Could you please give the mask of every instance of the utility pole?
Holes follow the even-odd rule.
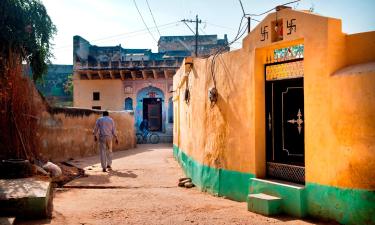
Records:
[[[246,17],[247,19],[247,27],[248,33],[250,33],[251,27],[251,19],[250,15],[246,14],[241,0],[239,0],[239,2],[241,6],[241,8],[243,12],[243,17]]]
[[[195,56],[198,57],[198,39],[199,35],[198,30],[198,24],[201,23],[202,23],[202,21],[198,19],[198,15],[196,15],[196,19],[194,20],[190,20],[184,19],[180,21],[183,22],[188,26],[188,27],[195,35]],[[193,31],[187,23],[187,22],[191,23],[195,23],[196,25],[195,33],[194,31]]]
[[[247,28],[248,26],[248,33],[250,33],[251,27],[251,18],[249,15],[247,18],[248,24]]]
[[[198,28],[198,20],[199,22],[198,17],[198,15],[196,15],[196,21],[195,19],[196,23],[196,27],[195,38],[195,45],[196,43],[195,48],[195,54],[197,58],[198,56],[198,35],[199,37]]]

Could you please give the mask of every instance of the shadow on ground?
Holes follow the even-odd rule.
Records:
[[[110,176],[124,177],[129,178],[134,178],[138,177],[138,175],[134,173],[130,170],[128,170],[125,172],[118,171],[112,170],[111,170],[108,172]]]
[[[113,160],[124,158],[131,156],[161,149],[163,149],[166,147],[170,147],[173,145],[169,144],[160,144],[156,145],[150,144],[138,144],[136,148],[122,151],[117,151],[113,152]],[[75,159],[69,161],[69,163],[79,168],[83,169],[86,167],[91,166],[95,164],[99,164],[100,162],[99,154],[97,154],[97,155],[85,158],[85,160]]]

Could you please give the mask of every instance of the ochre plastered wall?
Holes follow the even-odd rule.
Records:
[[[208,99],[208,89],[213,87],[213,81],[210,75],[210,65],[211,59],[194,59],[194,65],[186,82],[182,83],[180,88],[173,86],[179,99],[175,101],[175,122],[179,128],[179,134],[174,135],[175,141],[180,141],[180,146],[198,161],[210,166],[217,168],[226,168],[239,171],[246,172],[250,171],[250,152],[247,147],[251,129],[251,122],[247,115],[252,114],[252,108],[250,105],[250,89],[246,86],[250,81],[250,76],[246,76],[239,79],[238,74],[248,73],[249,65],[245,62],[249,60],[249,56],[242,51],[236,51],[229,54],[224,54],[217,59],[220,65],[215,70],[215,77],[217,89],[219,90],[219,99],[217,105],[211,106]],[[187,105],[184,100],[184,92],[187,85],[190,89],[191,97]],[[181,70],[175,75],[176,85],[185,73]],[[176,114],[176,110],[179,111],[180,115]],[[237,90],[245,90],[242,92]],[[244,160],[237,160],[240,158]]]
[[[71,115],[63,113],[51,114],[45,111],[40,117],[38,131],[36,134],[40,142],[41,147],[40,151],[43,156],[53,161],[61,161],[68,160],[71,158],[79,158],[98,154],[98,142],[94,142],[93,130],[96,120],[102,115],[98,113],[93,113],[89,115]],[[116,131],[118,136],[119,144],[113,144],[113,150],[124,150],[135,147],[134,117],[126,112],[110,112],[110,115],[116,123]]]
[[[320,102],[320,108],[325,108],[325,116],[317,111],[315,115],[317,120],[314,135],[309,138],[305,138],[310,142],[306,160],[309,164],[308,173],[308,181],[311,182],[333,186],[373,190],[375,187],[374,175],[375,165],[375,120],[374,116],[375,110],[375,95],[374,91],[375,83],[375,71],[360,74],[356,73],[351,74],[347,73],[341,73],[333,74],[329,80],[330,86],[326,93],[326,102]]]
[[[346,55],[348,65],[355,64],[371,62],[375,62],[375,56],[374,52],[375,46],[375,33],[373,32],[366,32],[364,33],[355,34],[347,35],[346,38],[346,45],[347,51],[351,53]]]
[[[74,79],[73,82],[74,87],[73,100],[73,104],[75,107],[90,108],[90,109],[94,106],[101,106],[101,109],[106,110],[124,110],[124,93],[123,82],[120,80],[84,80]],[[93,99],[93,92],[100,92],[100,101],[94,101]]]
[[[40,153],[45,158],[54,161],[64,161],[73,158],[79,158],[98,154],[98,145],[94,142],[93,131],[96,120],[102,115],[101,111],[87,109],[73,108],[58,108],[50,107],[46,101],[42,98],[34,86],[29,90],[33,95],[33,104],[40,108],[36,115],[32,117],[37,120],[37,128],[35,132],[39,148],[36,152]],[[114,120],[116,124],[116,129],[119,141],[118,145],[113,144],[113,150],[124,150],[136,147],[134,124],[134,116],[125,111],[117,112],[113,112],[109,111],[110,115]]]
[[[306,182],[338,187],[373,190],[375,186],[374,182],[375,160],[375,130],[374,117],[375,77],[373,72],[357,72],[347,75],[335,72],[353,64],[375,61],[374,32],[352,35],[348,35],[341,33],[341,20],[286,9],[277,13],[278,19],[282,17],[286,33],[286,20],[296,19],[297,31],[289,35],[284,35],[284,40],[272,43],[270,38],[260,42],[260,31],[265,24],[269,26],[275,18],[275,13],[268,15],[244,40],[242,49],[217,56],[214,74],[219,95],[219,99],[216,105],[211,107],[208,98],[208,91],[213,85],[211,69],[212,58],[193,60],[193,68],[189,75],[186,66],[182,66],[174,78],[175,102],[175,116],[174,143],[194,159],[201,163],[212,167],[254,174],[258,177],[264,177],[265,172],[264,89],[264,65],[268,56],[275,49],[296,44],[304,44],[305,150]],[[184,100],[184,92],[187,84],[192,95],[188,104]],[[188,79],[183,77],[188,74]]]
[[[150,87],[154,87],[161,90],[164,96],[164,109],[163,113],[165,122],[168,122],[167,118],[168,116],[169,98],[173,96],[170,92],[172,89],[173,82],[171,78],[149,79],[143,79],[127,80],[123,81],[119,79],[117,80],[108,79],[98,80],[80,80],[78,74],[76,74],[74,78],[74,88],[73,99],[74,107],[87,108],[91,109],[94,106],[100,106],[102,110],[109,110],[120,111],[125,109],[125,98],[131,98],[133,103],[133,109],[136,113],[137,104],[141,104],[141,102],[137,102],[138,94],[144,89]],[[93,92],[100,92],[100,101],[93,100]],[[141,118],[134,122],[140,123]]]

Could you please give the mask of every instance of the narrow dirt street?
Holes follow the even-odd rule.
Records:
[[[76,165],[84,169],[88,177],[77,179],[67,184],[65,188],[56,190],[54,201],[54,210],[52,220],[30,221],[19,222],[18,224],[136,224],[174,224],[286,224],[317,224],[316,222],[297,220],[283,216],[275,218],[269,218],[249,212],[248,213],[246,203],[241,203],[203,193],[196,188],[188,189],[177,187],[178,178],[183,177],[183,173],[178,164],[173,157],[171,145],[158,145],[140,145],[135,149],[114,153],[113,170],[107,173],[101,172],[99,157],[97,156],[71,161]]]

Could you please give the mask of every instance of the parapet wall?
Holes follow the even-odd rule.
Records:
[[[101,112],[96,110],[73,108],[53,108],[47,112],[43,112],[39,121],[39,128],[37,135],[41,143],[41,148],[39,152],[45,157],[52,161],[63,161],[73,158],[77,158],[95,155],[98,154],[97,142],[95,142],[92,132],[97,118],[101,117]],[[121,112],[110,112],[110,116],[114,119],[116,125],[116,129],[119,141],[118,145],[113,144],[113,150],[123,150],[135,147],[136,143],[135,139],[134,124],[134,117],[127,112]]]

